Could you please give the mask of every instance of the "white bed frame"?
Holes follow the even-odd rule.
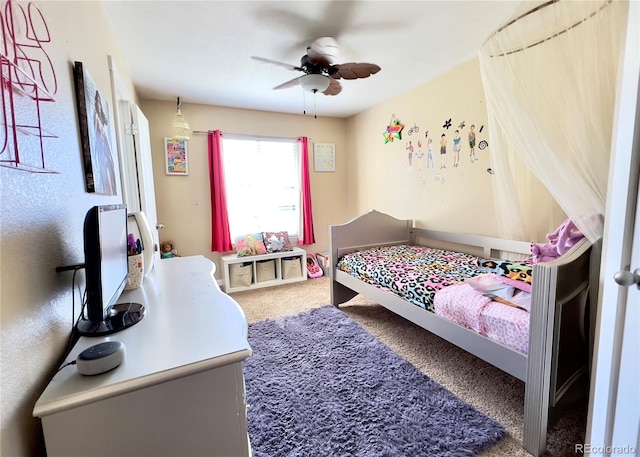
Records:
[[[528,356],[412,304],[400,297],[364,282],[336,268],[338,259],[348,253],[376,246],[400,244],[415,244],[455,250],[487,258],[504,258],[504,252],[530,255],[530,243],[475,235],[465,235],[414,228],[412,220],[400,220],[373,210],[344,224],[330,226],[330,255],[331,301],[336,307],[360,293],[414,323],[525,382],[525,410],[523,447],[535,456],[542,455],[545,451],[550,409],[558,405],[560,400],[588,372],[588,337],[585,331],[588,308],[589,279],[591,244],[585,238],[559,259],[534,265]]]

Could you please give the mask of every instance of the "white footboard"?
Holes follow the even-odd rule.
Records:
[[[587,373],[589,348],[588,330],[586,324],[588,317],[588,309],[591,243],[584,239],[562,258],[552,262],[536,264],[533,271],[533,289],[530,322],[530,334],[528,370],[526,382],[525,401],[524,448],[535,455],[542,455],[546,445],[546,435],[550,408],[557,406],[562,397]]]

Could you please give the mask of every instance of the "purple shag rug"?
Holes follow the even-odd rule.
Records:
[[[370,334],[343,312],[331,305],[290,316],[249,324],[249,341],[254,353],[244,363],[247,402],[250,406],[248,417],[249,434],[254,457],[401,456],[405,457],[474,456],[497,442],[507,434],[501,425],[476,410],[433,381]]]

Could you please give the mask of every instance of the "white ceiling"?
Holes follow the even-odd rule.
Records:
[[[373,0],[347,1],[334,0],[316,1],[210,1],[162,1],[104,0],[104,6],[117,37],[129,71],[140,97],[147,99],[172,100],[179,96],[182,102],[301,114],[306,107],[307,114],[314,111],[314,96],[298,87],[274,91],[274,87],[303,73],[251,60],[251,56],[263,57],[298,66],[308,45],[319,37],[334,36],[341,47],[336,63],[365,62],[378,64],[383,70],[369,78],[342,82],[342,92],[336,96],[316,95],[315,108],[319,116],[347,117],[416,87],[476,57],[478,49],[488,36],[511,17],[523,2],[503,0],[377,1]]]

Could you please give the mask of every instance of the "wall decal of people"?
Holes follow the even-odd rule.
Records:
[[[433,159],[433,150],[432,139],[428,137],[427,142],[427,169],[430,168],[435,168],[434,162]]]
[[[470,162],[473,163],[478,160],[475,154],[476,139],[475,126],[473,123],[470,127],[470,130],[468,136],[469,143],[470,149]]]
[[[413,156],[414,148],[411,141],[410,140],[406,146],[407,155],[409,164],[409,166],[412,166],[412,160]]]
[[[446,164],[445,162],[447,150],[446,152],[447,142],[447,141],[445,133],[442,133],[440,143],[440,168],[442,169],[446,168]]]
[[[456,129],[454,135],[453,142],[454,162],[453,167],[458,167],[459,165],[459,154],[461,146],[461,140],[460,133],[458,129]]]

